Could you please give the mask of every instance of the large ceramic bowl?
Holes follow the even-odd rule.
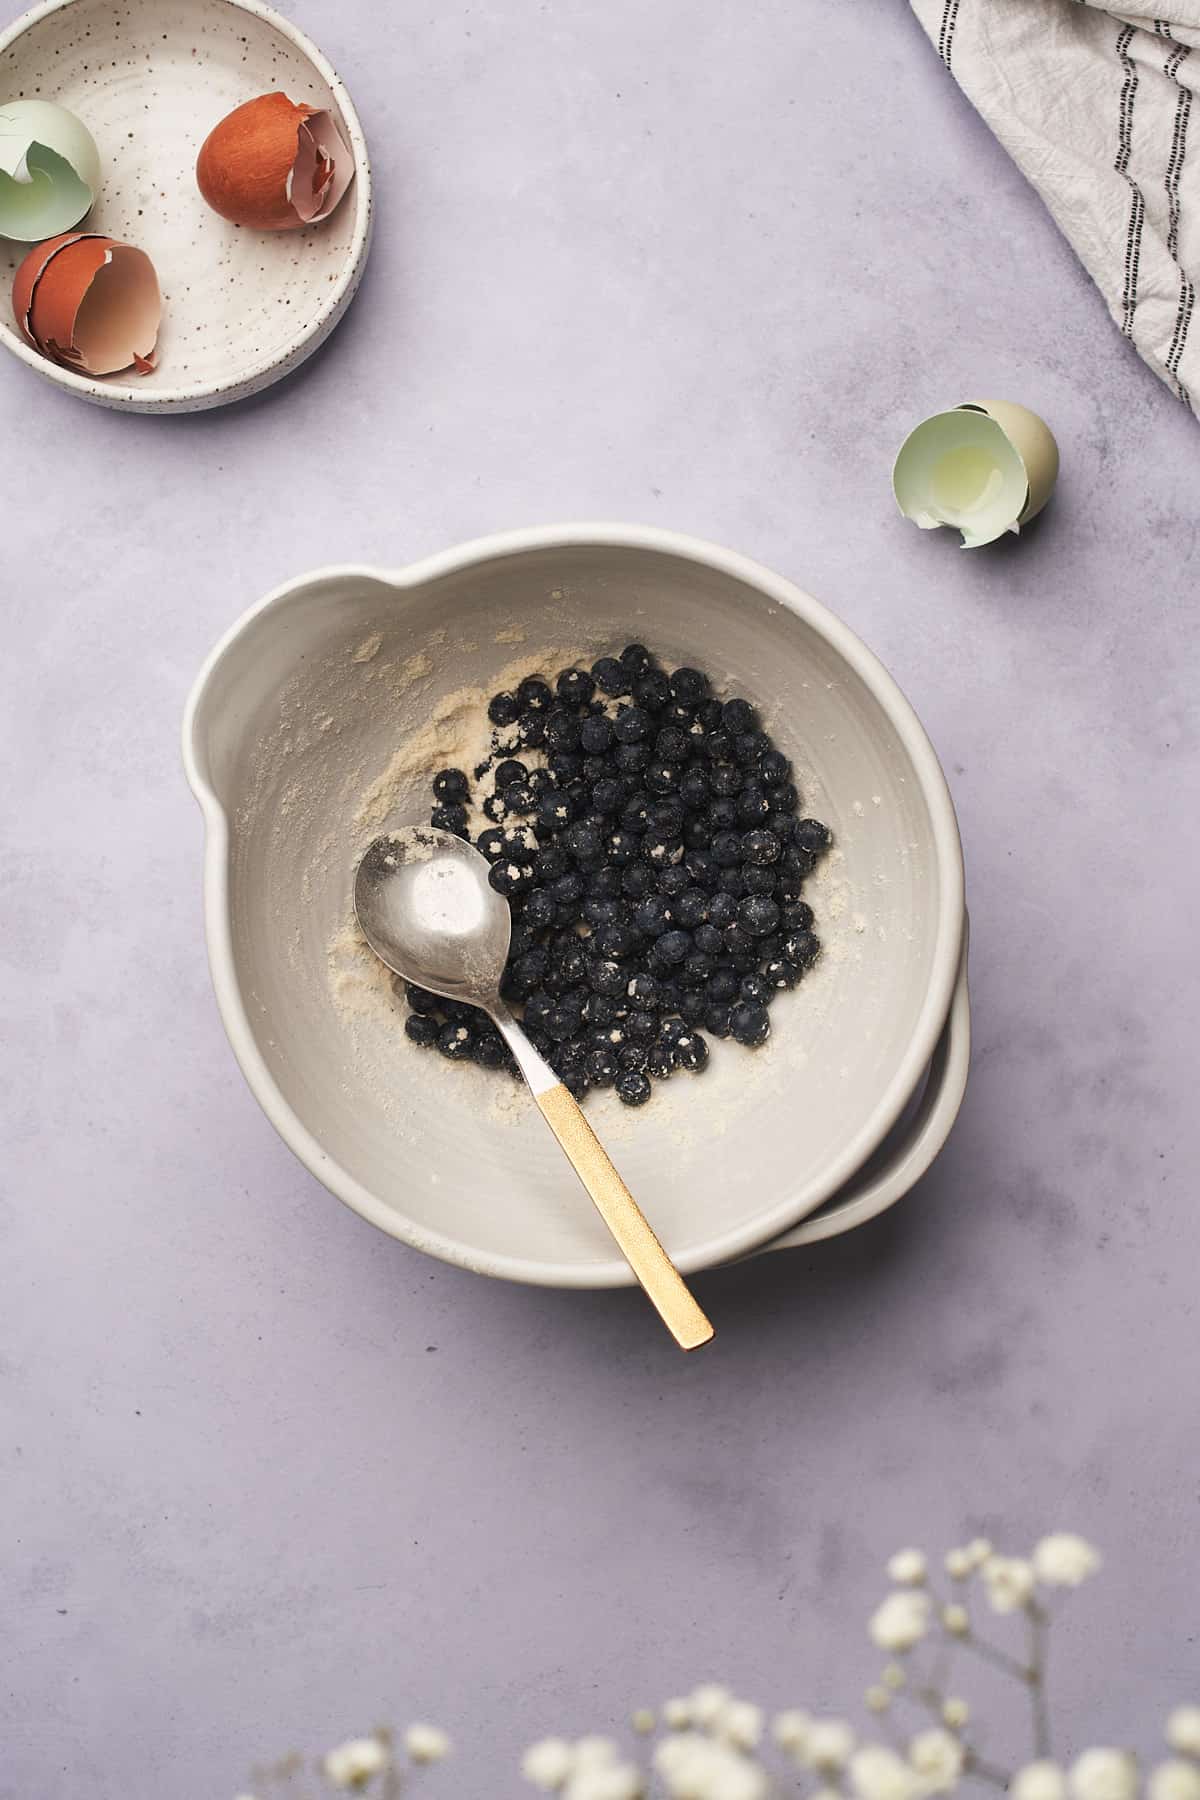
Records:
[[[963,1074],[963,1029],[954,1050],[946,1037],[964,944],[963,869],[953,806],[933,749],[911,708],[879,662],[841,622],[791,583],[734,553],[654,529],[590,525],[520,532],[483,540],[395,573],[345,566],[305,576],[272,593],[227,633],[202,670],[186,710],[184,759],[207,824],[205,891],[209,951],[221,1013],[246,1078],[273,1123],[311,1172],[369,1221],[422,1250],[492,1276],[584,1288],[626,1284],[631,1277],[539,1117],[504,1078],[418,1050],[402,1034],[403,1004],[355,934],[350,906],[352,872],[360,850],[379,829],[423,815],[429,769],[464,754],[464,736],[490,693],[532,667],[599,655],[637,637],[665,657],[703,666],[722,687],[751,696],[795,765],[806,808],[832,825],[837,844],[809,885],[825,953],[808,978],[773,1007],[774,1036],[758,1053],[716,1043],[708,1071],[657,1087],[651,1106],[630,1114],[610,1094],[588,1098],[592,1121],[679,1266],[687,1272],[738,1256],[785,1234],[860,1175],[913,1100],[935,1051]]]
[[[372,217],[370,166],[362,131],[347,89],[319,50],[295,25],[256,0],[51,0],[18,18],[0,37],[0,103],[25,96],[53,100],[79,115],[96,139],[101,161],[100,192],[81,229],[104,232],[146,250],[156,267],[165,300],[155,371],[93,379],[50,361],[28,346],[15,325],[8,298],[14,273],[30,247],[0,238],[0,343],[38,374],[76,396],[113,409],[147,413],[197,411],[257,394],[303,362],[335,328],[356,292],[369,251]],[[332,114],[355,158],[356,180],[329,220],[303,230],[267,233],[236,227],[209,210],[195,184],[196,153],[213,126],[240,103],[278,88]]]

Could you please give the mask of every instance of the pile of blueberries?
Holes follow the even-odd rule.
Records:
[[[748,700],[715,698],[706,674],[687,666],[668,673],[637,643],[584,669],[564,668],[552,685],[536,675],[491,698],[492,754],[473,772],[476,783],[490,784],[476,846],[491,864],[490,883],[511,904],[513,936],[502,989],[534,1043],[575,1097],[613,1086],[623,1103],[639,1107],[650,1097],[652,1081],[705,1068],[709,1053],[705,1033],[754,1048],[770,1035],[768,1008],[776,993],[793,988],[820,953],[801,886],[831,841],[827,826],[799,814],[789,761],[773,744]],[[502,1038],[481,1013],[408,985],[407,1035],[449,1057],[516,1072]],[[435,776],[431,825],[468,838],[469,777],[462,769],[444,769]]]

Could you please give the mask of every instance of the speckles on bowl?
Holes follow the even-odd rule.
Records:
[[[370,175],[362,129],[343,83],[314,46],[288,21],[253,0],[52,0],[0,35],[0,100],[28,96],[54,99],[80,115],[96,138],[102,161],[101,191],[86,226],[138,245],[151,256],[166,300],[157,369],[152,375],[91,380],[43,359],[25,345],[10,318],[0,318],[0,342],[44,377],[101,406],[144,412],[200,410],[258,393],[304,361],[332,331],[355,293],[368,254],[372,223]],[[193,175],[199,145],[215,123],[244,100],[276,88],[332,112],[354,152],[357,178],[341,205],[325,223],[298,233],[256,234],[228,224],[204,205]],[[0,276],[9,286],[25,247],[0,239]]]

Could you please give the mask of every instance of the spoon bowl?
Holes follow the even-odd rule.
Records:
[[[489,1010],[497,1000],[512,933],[509,904],[488,884],[489,864],[478,850],[453,834],[430,827],[412,826],[373,841],[357,866],[353,903],[370,949],[396,974],[439,995]]]

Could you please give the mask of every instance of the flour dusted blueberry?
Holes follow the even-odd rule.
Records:
[[[490,751],[472,771],[447,766],[432,777],[431,824],[474,840],[490,864],[489,880],[512,910],[511,948],[501,991],[523,1020],[532,1041],[575,1097],[612,1087],[625,1105],[645,1105],[656,1081],[707,1067],[710,1037],[754,1048],[770,1034],[769,1003],[802,981],[821,951],[802,886],[831,841],[827,827],[801,813],[790,760],[774,743],[747,697],[714,695],[707,673],[689,665],[665,666],[636,641],[591,664],[531,674],[489,700]],[[413,1043],[486,1069],[517,1072],[501,1036],[473,1009],[409,987],[406,1032]]]

